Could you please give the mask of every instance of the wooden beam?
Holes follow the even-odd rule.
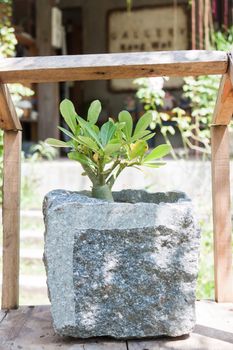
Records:
[[[228,71],[229,69],[229,74],[231,81],[232,87],[233,85],[233,52],[232,52],[228,54],[229,62],[229,67]]]
[[[3,268],[2,291],[2,309],[10,309],[17,308],[19,301],[19,241],[20,219],[20,174],[21,152],[21,131],[4,131],[4,159],[3,166],[4,164],[3,173],[3,209],[2,213],[3,217]]]
[[[22,128],[13,103],[11,97],[10,93],[6,84],[0,84],[0,129],[7,130],[21,130]]]
[[[231,221],[230,188],[230,168],[229,145],[229,138],[228,127],[224,125],[225,126],[212,126],[211,129],[212,164],[212,187],[213,209],[214,241],[214,254],[215,288],[215,299],[219,302],[233,302],[233,284],[232,261],[232,249],[231,238],[232,232]]]
[[[193,51],[174,51],[127,53],[79,55],[36,57],[10,58],[0,59],[0,77],[1,81],[6,83],[21,82],[31,82],[31,83],[68,81],[81,80],[106,80],[116,78],[131,78],[161,76],[180,76],[210,74],[225,74],[228,66],[228,56],[226,52],[216,51]]]
[[[39,84],[38,89],[38,97],[39,95],[38,104],[38,108],[39,114],[38,121],[39,119],[38,132],[38,140],[44,140],[49,137],[59,138],[59,131],[57,127],[59,124],[59,87],[57,83],[51,83],[49,84]]]
[[[38,121],[39,119],[38,128],[38,140],[44,140],[49,137],[59,138],[59,131],[57,127],[59,124],[59,87],[58,83],[40,84],[39,83],[37,92],[38,94]],[[54,1],[49,0],[41,0],[36,2],[36,22],[37,24],[36,29],[37,45],[39,52],[39,56],[48,56],[53,54],[54,52],[51,41],[51,16],[52,6]]]
[[[230,122],[232,118],[233,112],[233,88],[230,76],[230,74],[228,73],[222,76],[219,89],[217,99],[213,116],[213,125],[228,125]]]

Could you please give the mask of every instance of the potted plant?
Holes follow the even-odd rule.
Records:
[[[126,111],[120,112],[117,121],[110,119],[99,128],[96,124],[102,109],[99,100],[91,103],[86,119],[81,118],[76,112],[71,101],[65,99],[60,106],[61,113],[69,129],[60,128],[70,139],[66,142],[49,138],[46,142],[53,146],[69,148],[68,158],[78,161],[93,184],[91,192],[72,192],[61,190],[55,190],[46,195],[43,206],[45,225],[45,250],[44,257],[54,328],[59,335],[79,337],[108,336],[119,338],[139,338],[163,335],[176,336],[189,333],[193,329],[195,322],[195,287],[196,283],[199,239],[199,232],[192,210],[192,204],[185,194],[180,192],[156,193],[148,193],[144,191],[126,190],[112,193],[112,186],[121,172],[127,167],[147,166],[156,168],[164,164],[160,159],[169,153],[170,145],[160,145],[148,153],[147,141],[155,135],[147,129],[152,119],[150,111],[143,115],[138,121],[134,130],[131,115]]]

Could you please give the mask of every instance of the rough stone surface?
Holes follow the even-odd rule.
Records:
[[[113,194],[116,202],[111,203],[91,198],[87,192],[78,193],[59,190],[51,191],[45,198],[43,207],[46,230],[45,235],[45,250],[44,257],[47,274],[47,281],[52,308],[51,307],[55,331],[61,335],[84,338],[88,337],[107,336],[118,338],[136,338],[153,337],[162,335],[177,336],[191,332],[195,324],[195,290],[197,273],[200,235],[193,215],[192,204],[183,192],[174,192],[150,194],[144,191],[134,191],[126,190]]]

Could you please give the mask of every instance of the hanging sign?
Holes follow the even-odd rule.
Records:
[[[176,7],[172,6],[162,6],[146,8],[139,8],[129,12],[121,10],[115,10],[111,11],[108,17],[108,51],[111,53],[123,52],[152,51],[177,50],[188,50],[188,25],[187,12],[184,6],[181,5]],[[118,91],[133,89],[132,80],[113,80],[111,83],[111,89]],[[178,82],[171,78],[167,85],[172,85],[169,87],[176,87]]]

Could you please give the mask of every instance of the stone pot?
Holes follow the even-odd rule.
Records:
[[[198,266],[199,245],[200,233],[195,221],[191,202],[184,193],[178,192],[157,193],[151,194],[144,191],[127,190],[114,193],[114,203],[92,198],[85,192],[78,193],[61,190],[55,190],[46,195],[43,207],[46,231],[44,260],[47,273],[47,281],[51,305],[51,309],[55,331],[61,335],[83,338],[101,336],[108,336],[120,339],[152,337],[165,335],[170,336],[178,336],[190,333],[195,325],[195,291]]]

